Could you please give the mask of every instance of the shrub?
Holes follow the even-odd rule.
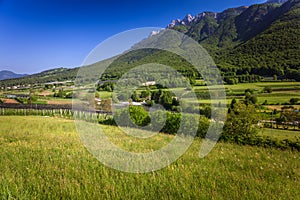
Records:
[[[262,105],[268,105],[268,101],[266,100],[265,100]]]
[[[246,104],[239,102],[241,103],[236,103],[231,111],[228,115],[228,117],[225,123],[223,131],[222,136],[221,138],[226,141],[232,141],[238,143],[243,143],[244,139],[257,134],[257,125],[258,119],[255,108],[253,105],[244,105]]]
[[[188,135],[192,135],[196,134],[196,136],[201,137],[205,136],[210,123],[206,117],[193,114],[185,114],[159,110],[151,113],[151,120],[148,113],[143,107],[135,106],[130,106],[128,110],[128,108],[121,109],[115,112],[114,120],[111,118],[98,122],[104,124],[124,126],[128,127],[145,126],[150,124],[149,128],[153,131],[157,131],[169,134],[176,134],[176,133]],[[162,127],[161,130],[157,130],[158,127]],[[197,119],[199,123],[197,127]]]
[[[292,141],[288,139],[287,139],[280,141],[276,139],[272,138],[268,136],[251,136],[253,137],[248,137],[244,139],[242,144],[246,145],[255,146],[259,146],[267,148],[278,148],[284,150],[288,149],[300,151],[300,142],[298,141]]]
[[[298,98],[291,98],[289,102],[290,102],[291,105],[296,105],[297,103],[300,99]]]
[[[167,119],[165,125],[161,131],[162,132],[170,134],[176,134],[179,129],[181,121],[181,114],[179,113],[175,113],[167,112]]]
[[[136,126],[134,125],[141,126],[145,126],[149,124],[150,122],[150,116],[149,116],[147,111],[142,107],[138,106],[129,106],[129,108],[125,108],[123,109],[117,110],[114,117],[117,121],[118,122],[117,124],[121,126],[134,127]]]
[[[200,115],[199,121],[197,133],[197,137],[199,137],[204,138],[206,134],[210,124],[210,122],[208,118],[201,116]]]
[[[272,93],[272,88],[270,86],[266,86],[265,88],[264,86],[263,92],[268,93]]]

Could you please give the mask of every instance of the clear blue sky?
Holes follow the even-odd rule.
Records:
[[[72,67],[79,66],[87,55],[94,47],[107,38],[120,32],[135,28],[146,27],[165,27],[173,19],[182,18],[188,13],[195,14],[205,11],[221,11],[227,8],[264,2],[264,0],[0,0],[0,70],[7,69],[19,73],[35,73],[47,69],[59,67]]]

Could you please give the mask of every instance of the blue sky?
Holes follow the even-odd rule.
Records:
[[[221,11],[227,8],[264,2],[263,0],[183,0],[0,0],[0,70],[6,69],[19,73],[36,73],[47,69],[59,67],[73,67],[80,66],[83,61],[90,51],[102,41],[118,33],[131,29],[143,27],[165,27],[172,19],[183,18],[187,13],[196,14],[205,11]]]

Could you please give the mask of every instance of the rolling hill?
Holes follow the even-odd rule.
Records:
[[[4,80],[0,80],[0,86],[6,86],[23,85],[44,83],[58,81],[62,81],[73,80],[75,79],[77,74],[78,68],[71,68],[73,69],[65,68],[56,68],[54,69],[48,70],[35,74],[34,74],[19,78],[13,78]]]

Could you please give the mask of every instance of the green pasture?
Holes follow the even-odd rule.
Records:
[[[289,103],[290,99],[293,98],[300,98],[300,92],[274,92],[270,94],[261,94],[257,95],[258,99],[258,103],[260,104],[264,103],[265,100],[267,100],[267,103],[273,105],[280,104]]]
[[[95,95],[102,99],[107,99],[112,97],[112,92],[100,91],[101,92],[96,92],[96,94]]]
[[[300,130],[298,128],[295,130],[289,130],[277,129],[265,128],[260,130],[259,135],[269,136],[270,137],[275,139],[282,140],[288,139],[292,141],[300,141]]]
[[[228,89],[235,90],[245,90],[249,88],[251,89],[258,90],[262,90],[263,88],[268,86],[272,88],[273,90],[285,88],[283,89],[300,89],[300,83],[298,82],[258,82],[256,83],[242,83],[234,85],[226,85],[224,86]]]

